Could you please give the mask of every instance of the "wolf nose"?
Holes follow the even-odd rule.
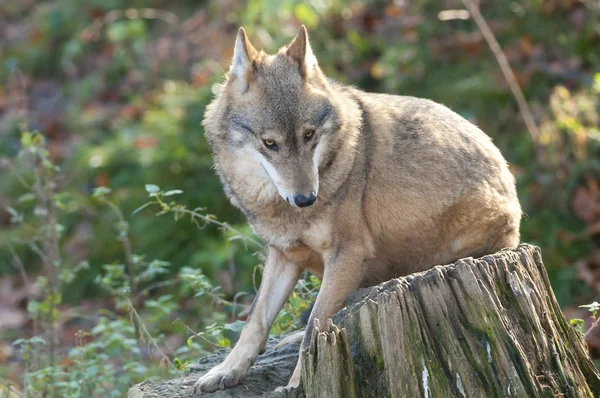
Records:
[[[302,195],[304,194],[299,194],[294,197],[295,204],[299,207],[306,207],[312,205],[316,200],[316,196],[312,191],[308,196]]]

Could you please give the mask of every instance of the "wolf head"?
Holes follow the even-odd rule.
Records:
[[[330,137],[338,127],[338,111],[331,94],[329,84],[320,69],[310,46],[306,29],[303,25],[299,32],[289,45],[280,49],[276,55],[268,55],[255,49],[248,39],[244,29],[239,30],[235,44],[232,63],[222,90],[208,110],[204,123],[209,141],[214,140],[211,135],[218,136],[227,143],[227,147],[238,156],[250,157],[266,178],[271,180],[280,196],[292,206],[303,207],[312,205],[317,199],[319,191],[319,168],[325,161],[324,154]]]

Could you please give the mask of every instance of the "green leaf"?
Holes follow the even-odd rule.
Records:
[[[101,186],[102,187],[98,187],[94,188],[92,196],[95,198],[103,197],[104,196],[112,192],[110,188]]]
[[[26,132],[21,135],[21,143],[24,149],[30,146],[32,142],[32,134]]]
[[[301,4],[296,5],[294,12],[296,17],[299,21],[303,23],[309,28],[315,27],[318,23],[318,16],[314,9],[303,3],[299,3]]]
[[[156,193],[160,191],[160,187],[156,185],[152,184],[145,184],[145,189],[147,192],[151,194]]]
[[[14,217],[19,217],[20,215],[18,211],[13,208],[9,207],[6,207],[6,211],[11,215]]]
[[[22,203],[31,201],[35,200],[35,195],[32,193],[26,193],[22,195],[17,199],[18,204],[19,203]]]
[[[176,356],[173,360],[173,364],[174,363],[177,370],[185,370],[187,367],[187,361],[183,362],[178,358]]]
[[[600,72],[594,75],[593,84],[593,89],[595,92],[600,94]]]
[[[47,344],[45,340],[42,338],[38,336],[33,336],[29,341],[32,343]]]
[[[582,305],[578,307],[581,308],[585,308],[589,310],[592,314],[595,317],[598,312],[600,309],[600,303],[596,301],[592,303],[587,305]]]
[[[170,190],[164,193],[164,196],[170,196],[180,194],[184,193],[183,192],[183,191],[179,189],[174,189],[176,190]]]
[[[301,298],[297,296],[292,296],[289,301],[291,305],[294,309],[298,310],[301,308],[302,302]]]
[[[581,333],[583,333],[583,329],[584,321],[581,319],[571,319],[569,323],[577,330]]]
[[[226,324],[225,324],[223,328],[227,330],[229,330],[240,333],[242,329],[245,324],[245,322],[238,320],[232,323]]]

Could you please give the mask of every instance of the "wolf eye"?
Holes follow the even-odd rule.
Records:
[[[315,130],[311,129],[305,131],[304,136],[304,141],[307,142],[311,140],[314,136],[315,134]]]
[[[269,149],[273,150],[277,150],[278,148],[276,144],[273,140],[268,139],[264,139],[266,140],[263,140],[264,145]]]

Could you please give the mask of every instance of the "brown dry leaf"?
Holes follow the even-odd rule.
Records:
[[[541,10],[543,14],[548,15],[552,14],[555,11],[559,4],[559,0],[543,0]]]
[[[594,178],[590,176],[589,175],[586,179],[587,186],[589,191],[592,196],[597,197],[600,193],[600,187],[598,181]]]
[[[144,137],[138,137],[135,139],[133,144],[135,148],[140,149],[151,149],[157,147],[158,143],[158,139],[155,137],[151,137],[148,136]]]
[[[103,17],[105,15],[105,11],[102,9],[97,7],[93,7],[88,10],[88,14],[91,19],[95,19]]]
[[[385,12],[386,16],[393,18],[397,18],[403,14],[403,12],[402,8],[396,5],[389,5],[385,8]]]
[[[523,175],[524,171],[525,170],[521,167],[513,164],[510,164],[509,167],[510,172],[517,178]]]
[[[558,240],[563,243],[568,243],[574,240],[574,235],[570,232],[562,229],[558,229],[560,230],[557,230],[555,235],[557,240]]]
[[[586,228],[586,232],[591,236],[598,234],[600,234],[600,221],[598,221],[590,225]]]
[[[29,38],[33,43],[37,43],[43,38],[43,34],[41,33],[39,29],[35,28],[30,33]]]
[[[8,343],[0,342],[0,364],[7,362],[14,354],[14,349],[12,345]]]
[[[136,118],[140,116],[142,112],[142,110],[139,106],[131,104],[127,104],[127,105],[122,106],[119,111],[119,116],[120,116],[127,119],[132,119]]]
[[[596,197],[591,194],[588,190],[583,187],[578,187],[575,193],[571,203],[573,210],[578,218],[579,218],[587,223],[591,223],[595,221],[598,214],[598,205]]]
[[[484,50],[483,39],[483,35],[478,31],[468,34],[460,34],[456,37],[459,43],[465,53],[472,56],[480,54]]]
[[[594,290],[600,291],[600,266],[596,265],[591,262],[582,260],[576,263],[576,267],[577,273],[578,278],[583,281],[587,284]]]
[[[110,178],[108,174],[106,173],[100,173],[95,179],[95,186],[98,187],[102,186],[107,187],[109,186],[110,182]]]
[[[521,37],[520,41],[520,45],[521,49],[523,55],[529,57],[532,55],[534,46],[531,37],[528,35]]]
[[[522,72],[518,71],[514,71],[514,74],[518,83],[521,88],[526,88],[529,84],[530,80],[528,75]]]
[[[200,87],[201,87],[207,84],[210,79],[211,75],[209,70],[207,69],[203,69],[196,71],[193,74],[192,80],[194,85]]]
[[[61,365],[66,368],[69,368],[75,364],[75,363],[69,356],[65,356],[61,361]]]

